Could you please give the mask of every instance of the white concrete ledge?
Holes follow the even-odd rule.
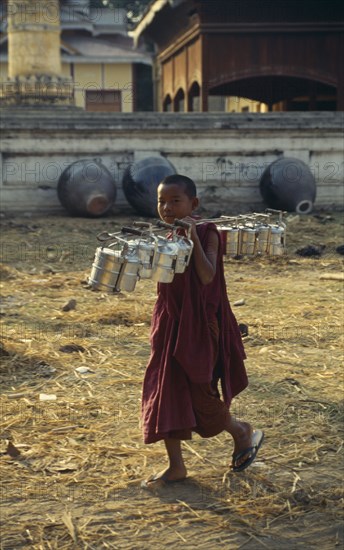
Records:
[[[308,164],[315,177],[317,188],[316,208],[344,208],[344,177],[343,173],[344,129],[344,112],[270,113],[261,114],[211,113],[91,113],[65,107],[41,108],[22,108],[0,109],[1,151],[1,207],[3,211],[36,211],[41,212],[61,209],[56,191],[59,178],[64,169],[78,159],[100,159],[112,174],[117,184],[118,193],[116,203],[119,208],[127,206],[121,187],[124,170],[131,163],[148,156],[164,155],[175,167],[177,172],[187,175],[196,181],[203,204],[209,210],[230,212],[256,210],[266,208],[259,193],[259,180],[266,166],[280,157],[294,157]]]

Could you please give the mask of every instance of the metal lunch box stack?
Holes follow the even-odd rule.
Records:
[[[177,219],[173,225],[167,224],[161,221],[157,222],[155,226],[146,222],[134,222],[132,227],[122,227],[120,232],[111,234],[107,233],[102,233],[97,236],[98,240],[106,244],[97,248],[90,276],[88,281],[91,288],[108,292],[118,292],[122,290],[129,292],[134,291],[138,280],[143,279],[150,279],[162,283],[171,283],[176,275],[184,272],[189,264],[193,249],[193,243],[190,237],[191,231],[191,226]],[[223,253],[225,258],[246,256],[251,257],[262,255],[279,256],[284,254],[286,249],[286,226],[282,219],[283,212],[271,209],[267,209],[265,213],[257,213],[234,216],[222,216],[218,219],[202,220],[196,223],[214,222],[220,234],[223,246]],[[161,230],[169,230],[169,235],[161,235]],[[277,219],[271,220],[273,214]]]
[[[214,221],[220,233],[223,246],[223,253],[225,257],[234,257],[264,255],[278,256],[284,254],[286,250],[286,225],[283,221],[283,212],[267,208],[266,213],[256,213],[244,215],[239,215],[234,217],[224,216]],[[278,216],[276,220],[270,220],[273,214]]]
[[[109,244],[97,248],[90,276],[88,282],[92,289],[110,292],[118,292],[122,290],[129,292],[134,291],[138,279],[152,279],[157,282],[166,283],[171,283],[176,273],[183,273],[190,261],[194,244],[190,238],[190,225],[179,221],[172,225],[158,222],[157,227],[170,230],[171,234],[167,237],[153,233],[152,223],[140,222],[134,223],[135,227],[123,227],[120,233],[111,234],[107,233],[98,234],[98,240],[105,242],[114,241]],[[187,236],[178,233],[178,229],[183,228],[187,230]]]

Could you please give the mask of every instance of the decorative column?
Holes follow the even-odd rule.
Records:
[[[7,5],[8,37],[8,79],[2,85],[0,91],[1,103],[31,105],[62,104],[71,104],[73,95],[73,84],[72,79],[61,76],[60,35],[60,8],[58,0],[8,0]]]

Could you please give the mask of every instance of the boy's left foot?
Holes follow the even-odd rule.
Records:
[[[145,488],[154,488],[159,486],[172,484],[177,482],[184,481],[186,478],[187,472],[185,468],[175,469],[168,468],[168,469],[164,471],[150,477],[141,484]]]

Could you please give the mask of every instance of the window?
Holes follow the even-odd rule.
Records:
[[[172,110],[172,101],[170,95],[167,95],[163,103],[163,111],[166,112],[171,112]]]
[[[121,112],[121,91],[116,90],[86,90],[86,111],[95,112]]]
[[[177,112],[184,112],[185,110],[185,95],[183,90],[181,89],[179,89],[174,99],[174,111]]]

